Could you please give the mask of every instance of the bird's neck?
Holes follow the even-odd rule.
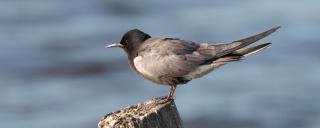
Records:
[[[133,51],[130,52],[132,53],[128,53],[126,50],[128,58],[128,63],[131,69],[134,69],[132,70],[137,71],[135,66],[134,63],[134,58],[138,56],[137,52]]]

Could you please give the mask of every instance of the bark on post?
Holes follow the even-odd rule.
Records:
[[[101,120],[98,125],[98,128],[183,128],[182,122],[180,118],[179,114],[175,105],[174,100],[173,100],[166,102],[164,98],[159,97],[145,102],[140,104],[132,105],[114,112],[109,113],[104,116]]]

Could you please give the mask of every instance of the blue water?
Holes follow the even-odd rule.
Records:
[[[54,0],[31,0],[27,1],[15,0],[1,0],[0,6],[0,128],[16,128],[20,127],[33,128],[66,128],[75,127],[82,128],[95,127],[101,118],[107,113],[123,107],[162,95],[166,95],[168,88],[164,86],[160,86],[144,80],[129,69],[126,56],[123,51],[114,49],[105,49],[104,45],[120,40],[122,34],[130,29],[138,28],[152,35],[160,37],[176,37],[199,42],[221,43],[240,39],[263,31],[273,27],[281,25],[281,29],[267,38],[257,43],[273,42],[272,47],[258,54],[250,56],[240,62],[227,65],[202,78],[195,80],[184,86],[178,87],[175,96],[178,109],[187,128],[206,127],[235,128],[320,128],[320,78],[320,50],[320,16],[320,1],[312,0],[299,1],[285,0],[279,1],[275,0],[217,1],[208,0],[202,1],[174,1],[170,0],[154,1],[141,0],[137,1],[99,0]]]

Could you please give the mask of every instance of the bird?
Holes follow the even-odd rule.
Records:
[[[202,43],[175,38],[168,38],[152,37],[148,34],[138,29],[133,29],[125,33],[122,37],[120,42],[110,44],[105,47],[108,48],[120,48],[124,50],[127,55],[130,68],[134,70],[139,75],[143,76],[144,78],[157,84],[170,86],[169,91],[167,96],[165,96],[167,100],[173,99],[173,96],[176,89],[177,85],[185,84],[194,79],[199,78],[224,65],[233,62],[240,61],[244,57],[258,52],[271,46],[271,42],[266,43],[250,47],[247,46],[269,35],[281,27],[278,26],[258,34],[242,39],[225,43]]]

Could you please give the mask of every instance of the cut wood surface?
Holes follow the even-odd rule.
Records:
[[[98,128],[183,128],[182,122],[181,120],[175,104],[173,100],[168,101],[167,102],[165,98],[158,97],[158,98],[153,99],[140,104],[132,105],[114,112],[109,113],[104,116],[101,120],[98,125]]]

